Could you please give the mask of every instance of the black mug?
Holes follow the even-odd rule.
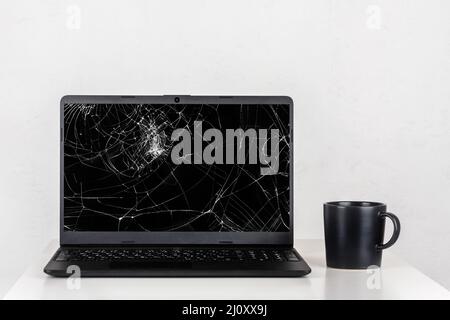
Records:
[[[324,203],[324,223],[326,254],[327,266],[332,268],[353,269],[365,269],[371,266],[381,266],[382,254],[382,250],[391,247],[397,240],[400,233],[400,221],[395,215],[386,211],[386,204],[376,202],[360,201],[336,201]],[[393,234],[390,240],[384,244],[385,219],[386,217],[392,220],[394,228]]]

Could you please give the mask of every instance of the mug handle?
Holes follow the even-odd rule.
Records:
[[[386,243],[381,245],[377,245],[377,249],[380,250],[386,249],[392,246],[397,240],[399,236],[401,227],[400,226],[400,222],[397,216],[391,213],[387,212],[381,212],[379,216],[380,218],[384,218],[386,217],[390,219],[392,221],[394,229],[393,232],[391,239]]]

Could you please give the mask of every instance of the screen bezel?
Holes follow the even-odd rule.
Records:
[[[60,245],[67,245],[219,245],[229,244],[250,245],[275,245],[292,246],[293,242],[293,141],[293,100],[287,96],[197,96],[175,95],[153,96],[104,96],[82,95],[68,95],[61,98],[60,103]],[[286,232],[215,232],[211,231],[201,232],[143,232],[139,231],[133,232],[109,232],[99,231],[95,232],[81,231],[64,231],[64,224],[64,105],[68,103],[125,104],[172,104],[176,103],[175,97],[180,104],[284,104],[289,106],[290,147],[289,176],[290,230]]]

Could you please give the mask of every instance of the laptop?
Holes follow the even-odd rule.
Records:
[[[311,270],[293,246],[293,102],[291,98],[282,96],[79,96],[63,96],[60,103],[60,247],[45,267],[44,272],[55,277],[69,277],[76,269],[81,277],[167,277],[171,276],[264,277],[297,277],[307,275]]]

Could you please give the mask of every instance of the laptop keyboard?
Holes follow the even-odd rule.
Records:
[[[299,260],[292,250],[262,249],[194,249],[172,248],[84,248],[82,249],[63,249],[57,257],[55,261],[134,261],[157,262],[272,262],[295,261]]]

